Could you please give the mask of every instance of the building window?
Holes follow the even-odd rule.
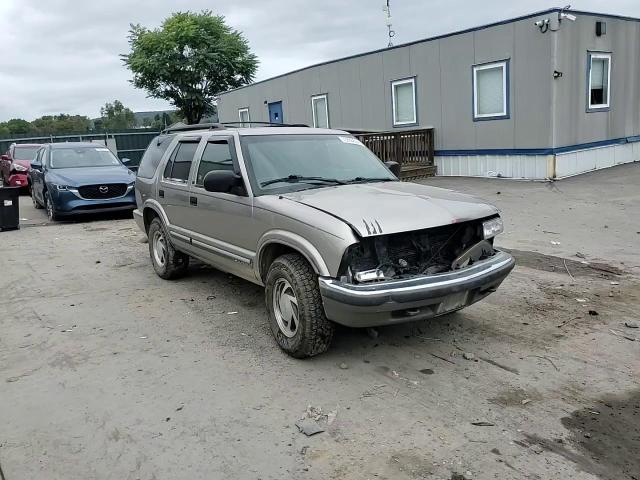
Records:
[[[316,95],[311,98],[313,121],[313,126],[316,128],[329,128],[328,101],[327,94],[323,94],[321,95]]]
[[[605,109],[610,106],[610,90],[611,54],[607,53],[589,53],[588,59],[588,110],[594,110]]]
[[[242,127],[249,127],[250,125],[250,120],[249,109],[248,107],[246,108],[242,108],[238,110],[240,125]]]
[[[503,61],[473,66],[473,111],[475,120],[509,118],[508,92],[509,88],[508,81],[508,61]]]
[[[417,124],[416,105],[415,78],[392,81],[393,126],[399,126]]]

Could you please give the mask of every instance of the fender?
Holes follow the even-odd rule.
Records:
[[[256,260],[254,263],[254,268],[255,274],[258,279],[262,278],[260,270],[261,260],[265,247],[273,243],[283,244],[300,252],[312,266],[317,274],[321,276],[331,276],[328,268],[322,256],[313,244],[303,237],[297,234],[284,230],[270,230],[263,235],[258,242]]]
[[[166,227],[169,228],[170,224],[162,206],[157,201],[152,199],[147,199],[144,204],[142,210],[144,216],[144,209],[150,208],[156,212],[159,216]]]

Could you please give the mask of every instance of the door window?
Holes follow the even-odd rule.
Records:
[[[171,157],[167,163],[163,174],[164,178],[172,181],[187,182],[192,162],[199,143],[199,141],[186,141],[184,142],[179,142]]]
[[[222,139],[218,140],[212,140],[208,142],[203,153],[198,169],[195,181],[195,185],[201,187],[203,186],[204,177],[211,171],[217,171],[221,170],[230,171],[234,171],[233,158],[233,149],[228,139]]]

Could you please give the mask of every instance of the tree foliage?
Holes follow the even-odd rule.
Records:
[[[46,115],[32,121],[29,133],[46,134],[81,133],[89,131],[91,124],[90,120],[87,116],[77,115],[59,114],[57,115]]]
[[[23,119],[18,118],[14,118],[4,123],[4,127],[8,130],[9,134],[25,134],[30,132],[31,128],[31,123]]]
[[[178,12],[167,18],[159,29],[150,30],[140,25],[131,25],[129,40],[131,52],[121,57],[133,74],[132,82],[135,87],[147,90],[150,96],[168,100],[183,113],[189,123],[196,123],[213,111],[212,99],[221,92],[247,84],[254,78],[258,62],[256,56],[251,53],[247,41],[239,31],[234,30],[225,23],[224,17],[206,10],[200,13]]]
[[[135,116],[133,111],[126,107],[118,100],[114,100],[112,104],[108,102],[100,109],[101,118],[100,127],[105,130],[117,130],[133,128],[136,124]]]

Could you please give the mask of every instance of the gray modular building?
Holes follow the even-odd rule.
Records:
[[[640,159],[640,19],[572,10],[550,9],[517,18],[314,65],[221,94],[217,102],[220,121],[264,121],[298,123],[356,131],[381,131],[430,127],[435,129],[435,159],[439,175],[489,176],[496,175],[518,178],[560,178]]]

